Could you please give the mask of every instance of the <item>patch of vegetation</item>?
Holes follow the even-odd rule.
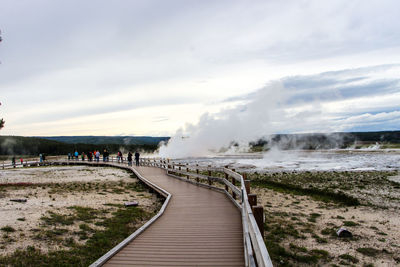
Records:
[[[348,254],[343,254],[338,257],[348,262],[353,263],[357,263],[360,261],[357,258]]]
[[[278,192],[296,195],[310,196],[314,199],[330,205],[332,203],[349,206],[365,205],[377,207],[390,207],[400,202],[400,193],[398,183],[397,187],[387,178],[398,173],[394,171],[308,171],[302,172],[290,171],[288,172],[260,173],[255,172],[248,174],[248,178],[252,181],[252,187],[268,188]],[[376,191],[377,186],[382,190]],[[392,194],[386,194],[388,190]],[[346,219],[340,216],[338,219]]]
[[[317,213],[311,213],[309,218],[308,219],[309,222],[313,222],[315,223],[317,218],[321,216],[321,214]]]
[[[81,224],[80,228],[82,232],[81,236],[85,237],[83,232],[90,231],[94,232],[91,236],[87,235],[87,240],[85,244],[79,244],[75,242],[73,238],[67,238],[62,241],[71,249],[67,250],[63,250],[51,251],[47,254],[43,253],[40,249],[33,246],[28,247],[24,250],[18,250],[9,256],[0,256],[0,266],[88,266],[136,230],[135,224],[149,218],[154,215],[146,212],[138,207],[132,207],[126,208],[122,207],[113,213],[114,216],[101,222],[101,225],[105,227],[105,230],[94,230],[86,224]],[[61,228],[51,230],[51,234],[61,234],[66,230]],[[90,210],[84,209],[83,214],[91,213]],[[82,209],[73,208],[79,213]]]
[[[379,254],[381,251],[374,248],[368,247],[364,247],[362,248],[357,248],[357,252],[358,252],[364,255],[368,256],[373,257]]]
[[[284,240],[303,239],[307,237],[303,236],[296,227],[298,222],[295,224],[290,220],[287,219],[288,216],[295,215],[282,212],[277,212],[275,213],[271,213],[264,225],[265,233],[265,242],[269,253],[273,262],[274,266],[295,266],[306,263],[308,264],[317,265],[322,261],[328,261],[329,252],[322,250],[309,250],[305,247],[297,245],[291,241],[288,248],[285,248],[282,244]],[[302,232],[306,232],[312,228],[313,224],[306,223]]]
[[[0,229],[2,231],[8,233],[14,232],[16,231],[13,227],[9,226],[5,226],[1,228]]]
[[[289,193],[297,195],[304,195],[309,196],[316,200],[326,202],[333,202],[349,206],[356,206],[361,204],[356,198],[347,195],[342,192],[336,192],[318,189],[313,187],[309,188],[304,188],[300,186],[291,184],[287,184],[279,182],[268,180],[253,180],[251,184],[254,187],[262,187],[274,190],[283,193]]]
[[[322,244],[323,242],[323,244],[328,243],[328,240],[317,235],[318,234],[313,234],[312,236],[314,237],[317,242]]]
[[[343,224],[345,226],[351,227],[352,226],[357,226],[361,225],[357,223],[352,221],[344,221]]]
[[[98,210],[93,208],[78,206],[72,206],[67,208],[75,211],[76,215],[75,220],[86,222],[90,222],[97,217],[97,215],[105,211],[103,210]]]
[[[332,227],[327,227],[329,228],[325,228],[321,230],[321,234],[326,236],[330,235],[328,236],[332,236],[336,237],[337,236],[336,232],[336,228]]]
[[[74,222],[74,216],[70,216],[56,213],[50,211],[48,212],[49,216],[42,216],[40,219],[45,223],[48,225],[54,225],[52,226],[63,225],[72,225]]]

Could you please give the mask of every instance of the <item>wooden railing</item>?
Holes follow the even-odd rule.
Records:
[[[268,267],[273,266],[263,239],[264,216],[263,207],[255,205],[257,201],[256,195],[250,193],[250,181],[246,180],[242,175],[226,167],[221,168],[209,166],[204,166],[184,164],[171,161],[167,159],[153,158],[144,158],[140,159],[140,166],[150,166],[159,167],[167,170],[167,174],[176,178],[205,187],[224,192],[241,211],[243,232],[244,252],[246,266],[251,266]]]

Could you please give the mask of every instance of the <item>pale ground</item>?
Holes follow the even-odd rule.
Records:
[[[312,237],[311,233],[306,233],[301,231],[301,227],[298,228],[299,232],[307,237],[306,239],[300,239],[290,238],[283,243],[287,249],[290,243],[294,243],[295,245],[305,247],[309,250],[316,249],[322,249],[328,251],[330,255],[334,257],[326,266],[331,266],[332,263],[339,264],[340,260],[338,256],[342,254],[349,254],[360,260],[355,266],[362,266],[365,264],[372,263],[376,266],[400,266],[394,259],[394,257],[400,257],[400,220],[399,207],[396,209],[379,209],[363,206],[355,208],[353,207],[340,207],[334,204],[330,205],[311,199],[310,197],[280,193],[272,190],[261,188],[252,188],[252,193],[257,194],[259,203],[264,206],[266,214],[275,212],[278,214],[283,212],[289,215],[284,215],[284,219],[296,225],[296,221],[291,221],[293,216],[298,220],[305,223],[310,223],[307,219],[314,212],[322,215],[316,219],[316,223],[312,224],[313,232],[322,238],[326,238],[328,242],[324,244],[318,243],[316,239]],[[321,234],[321,230],[328,228],[333,228],[338,229],[343,226],[343,221],[352,221],[359,224],[358,226],[346,226],[356,239],[351,241],[346,242],[341,239]],[[384,249],[394,254],[390,254],[381,253],[377,256],[373,258],[362,254],[355,250],[360,247],[370,247],[381,250]]]
[[[111,191],[93,190],[72,192],[67,190],[54,193],[51,188],[44,186],[38,186],[34,187],[28,186],[20,187],[6,188],[6,190],[0,186],[0,228],[7,226],[13,227],[17,232],[6,234],[0,230],[0,255],[4,255],[13,251],[17,248],[24,248],[30,245],[40,246],[42,250],[55,249],[59,248],[60,244],[50,244],[33,239],[34,233],[31,229],[38,229],[43,222],[40,218],[46,215],[50,212],[65,214],[71,213],[70,206],[79,206],[88,207],[96,209],[116,209],[112,207],[103,204],[124,204],[124,202],[135,200],[139,202],[139,206],[148,211],[154,211],[155,196],[147,192],[136,192],[132,191],[120,193],[116,193]],[[132,178],[128,172],[114,168],[101,168],[85,166],[76,166],[74,167],[61,167],[31,168],[11,170],[4,170],[0,171],[0,184],[24,182],[25,183],[46,184],[50,183],[69,184],[72,186],[77,183],[96,184],[113,183],[122,181],[126,183],[136,182],[138,179]],[[79,230],[79,223],[73,225],[62,227],[73,231]],[[11,202],[10,199],[18,199],[21,198],[26,198],[28,202],[24,203]],[[15,242],[6,242],[10,237]],[[97,226],[91,225],[92,229]],[[22,217],[25,221],[20,221]],[[76,240],[78,243],[83,241]]]

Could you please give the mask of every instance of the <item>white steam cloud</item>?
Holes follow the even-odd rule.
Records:
[[[201,116],[200,120],[197,125],[187,124],[184,129],[179,129],[175,135],[169,140],[168,144],[161,145],[158,156],[165,157],[177,158],[190,157],[207,156],[213,153],[231,149],[233,143],[239,144],[239,148],[247,147],[249,142],[270,134],[282,129],[283,122],[286,116],[283,107],[289,95],[280,81],[276,81],[268,85],[264,88],[251,95],[248,102],[230,109],[225,109],[215,114],[211,114],[207,113]]]

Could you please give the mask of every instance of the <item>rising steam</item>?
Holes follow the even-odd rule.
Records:
[[[200,120],[197,125],[188,124],[183,128],[178,130],[174,136],[169,140],[168,144],[162,144],[159,150],[160,157],[169,157],[174,158],[207,156],[214,153],[233,149],[233,144],[239,144],[238,148],[242,150],[247,147],[249,142],[253,141],[282,129],[283,121],[285,121],[285,113],[282,109],[289,96],[281,82],[273,82],[255,93],[248,96],[245,103],[230,109],[225,109],[215,114],[211,114],[207,113],[201,116]]]

